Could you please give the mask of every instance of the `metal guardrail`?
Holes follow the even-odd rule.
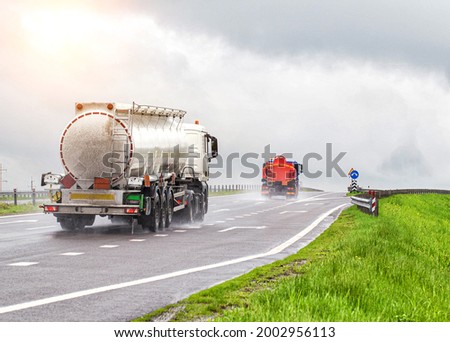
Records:
[[[0,192],[0,203],[3,201],[8,201],[6,202],[12,201],[14,205],[17,205],[19,201],[32,202],[33,206],[34,205],[36,204],[36,200],[40,199],[44,199],[48,198],[49,194],[48,191],[17,191],[15,188],[14,191],[10,192]]]
[[[374,194],[371,198],[366,198],[358,196],[352,196],[351,199],[351,203],[357,205],[362,211],[372,215],[374,216],[378,216],[378,198]]]
[[[379,199],[388,197],[393,195],[404,194],[450,194],[450,190],[430,189],[405,189],[383,190],[378,190],[360,189],[363,193],[355,196],[351,196],[351,203],[357,205],[360,210],[374,216],[378,216],[379,206]]]
[[[209,191],[212,192],[218,192],[239,191],[259,191],[262,187],[258,184],[234,184],[230,185],[210,185],[209,187]]]

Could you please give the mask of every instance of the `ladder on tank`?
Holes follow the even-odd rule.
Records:
[[[111,174],[112,179],[120,177],[124,173],[129,162],[131,143],[129,140],[132,132],[132,115],[133,109],[118,109],[116,108],[114,112],[114,118],[112,126],[112,154],[109,159],[110,160]]]

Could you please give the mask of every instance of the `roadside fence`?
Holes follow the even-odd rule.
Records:
[[[384,190],[360,189],[363,193],[351,197],[351,203],[357,205],[361,211],[374,216],[378,216],[379,212],[379,199],[387,197],[394,195],[403,194],[450,194],[450,190],[428,189],[406,189]]]

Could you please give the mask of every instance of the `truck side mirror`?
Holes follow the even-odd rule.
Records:
[[[208,135],[209,140],[210,138],[211,144],[211,152],[209,156],[209,158],[210,160],[217,157],[218,155],[218,141],[216,137]]]

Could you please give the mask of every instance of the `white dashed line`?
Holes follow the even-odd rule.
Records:
[[[302,210],[298,211],[285,211],[278,213],[282,215],[288,213],[305,213],[308,211]]]
[[[16,266],[23,267],[30,266],[38,264],[38,262],[18,262],[16,263],[8,264],[8,266]]]
[[[85,254],[84,252],[69,252],[60,254],[62,256],[77,256]]]
[[[44,229],[53,228],[57,227],[54,225],[50,225],[52,226],[45,226],[39,227],[27,228],[26,230],[30,231],[35,230]]]
[[[265,226],[235,226],[237,227],[232,227],[228,228],[218,231],[220,233],[229,231],[237,229],[258,229],[256,230],[264,229],[267,227]]]
[[[131,239],[128,241],[133,242],[142,242],[147,240],[145,239]]]
[[[217,221],[214,223],[225,223],[225,221]]]
[[[236,220],[233,218],[228,218],[225,220],[230,221]]]
[[[185,230],[175,230],[172,232],[179,233],[184,233],[187,231]]]
[[[158,237],[166,237],[169,235],[167,234],[156,234],[153,236]]]
[[[115,248],[120,246],[118,245],[104,245],[100,246],[100,248]]]
[[[230,209],[219,209],[212,212],[215,213],[226,211],[230,211]]]

